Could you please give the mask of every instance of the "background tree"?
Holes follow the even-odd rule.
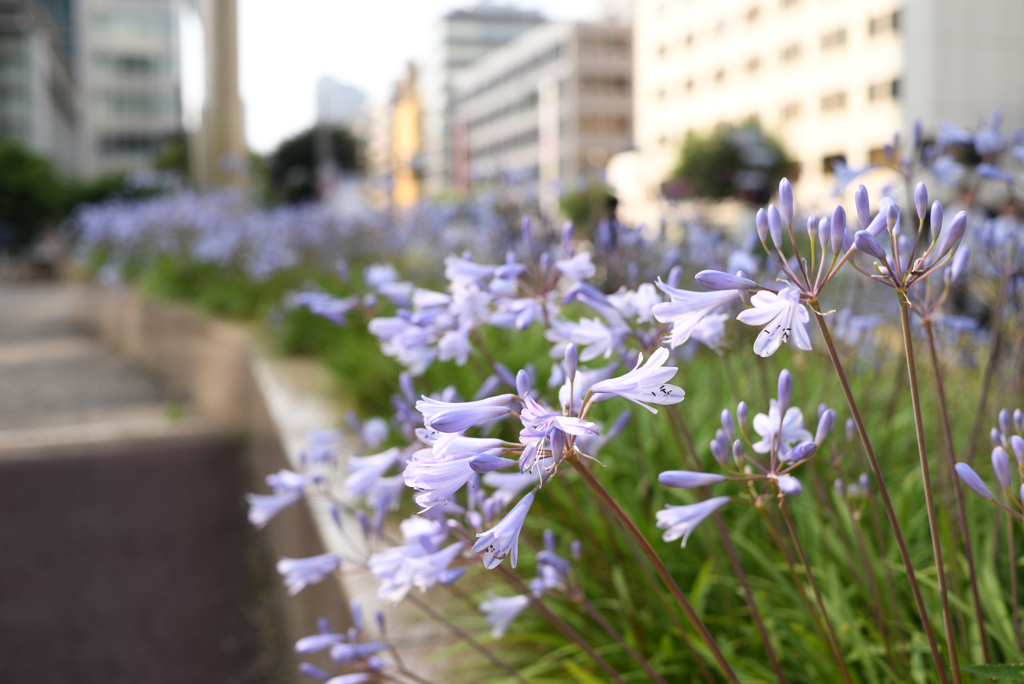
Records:
[[[665,193],[671,200],[687,197],[719,200],[729,198],[760,204],[767,201],[783,176],[793,179],[798,175],[798,165],[787,153],[780,143],[763,132],[756,121],[737,126],[722,124],[708,134],[689,133],[684,140],[678,164],[671,174],[665,186]]]
[[[318,128],[312,127],[282,142],[269,159],[270,181],[274,194],[278,200],[288,202],[308,201],[316,198],[317,144]],[[328,131],[330,157],[341,171],[359,171],[363,169],[363,151],[362,141],[347,129],[339,128]]]

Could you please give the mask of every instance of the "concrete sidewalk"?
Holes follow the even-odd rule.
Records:
[[[206,682],[247,684],[291,679],[282,671],[281,646],[270,636],[278,619],[269,596],[266,552],[245,520],[246,467],[240,438],[193,412],[184,399],[169,392],[158,378],[126,362],[73,325],[67,292],[61,285],[0,285],[0,664],[0,684],[27,682],[93,684]]]

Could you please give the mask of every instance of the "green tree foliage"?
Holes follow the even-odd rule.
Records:
[[[591,182],[586,189],[566,193],[559,199],[559,206],[562,213],[584,234],[590,235],[598,222],[604,218],[612,218],[618,201],[605,185],[595,182]]]
[[[153,190],[125,188],[123,175],[106,176],[89,182],[81,182],[61,176],[47,160],[33,153],[17,142],[0,139],[0,252],[18,253],[29,247],[42,232],[57,225],[79,203],[100,201],[113,195],[136,196],[152,194]]]
[[[363,169],[363,156],[362,141],[347,129],[339,128],[323,131],[314,126],[282,142],[270,157],[270,182],[276,198],[282,201],[295,202],[314,199],[316,195],[316,180],[317,146],[321,145],[324,151],[341,171],[358,171]]]
[[[717,200],[733,198],[753,203],[763,203],[767,201],[783,176],[794,177],[798,171],[798,165],[787,153],[779,142],[764,133],[756,121],[738,126],[722,124],[709,134],[688,133],[683,143],[679,160],[666,185],[667,194],[672,198],[690,197]]]
[[[47,161],[35,155],[16,143],[0,140],[0,250],[20,251],[30,244],[37,234],[59,219],[66,203],[64,190],[54,169]]]

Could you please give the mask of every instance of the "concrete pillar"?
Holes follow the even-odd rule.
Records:
[[[194,140],[193,173],[199,188],[210,188],[228,185],[241,187],[246,185],[248,160],[244,136],[243,109],[238,86],[238,35],[237,0],[199,0],[199,7],[204,29],[206,62],[206,98],[201,129]]]

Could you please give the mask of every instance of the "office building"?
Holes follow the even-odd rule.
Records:
[[[419,67],[419,81],[423,110],[423,134],[425,146],[423,152],[423,177],[425,193],[435,195],[451,190],[452,185],[453,132],[452,121],[454,106],[452,95],[453,80],[456,75],[482,56],[543,21],[543,17],[536,12],[519,10],[506,6],[483,4],[475,7],[448,12],[433,28],[428,51]]]
[[[632,146],[632,48],[630,27],[616,24],[548,23],[536,27],[481,58],[456,77],[455,141],[461,154],[456,157],[455,178],[466,188],[492,183],[504,175],[535,183],[543,203],[551,204],[561,192],[578,189],[591,180],[601,180],[609,157]]]
[[[144,2],[125,0],[76,0],[76,35],[77,66],[76,77],[79,87],[82,117],[79,146],[82,173],[89,178],[148,167],[160,147],[182,131],[179,80],[179,42],[176,0],[148,0]]]
[[[16,140],[32,151],[48,159],[61,171],[69,175],[77,173],[78,161],[75,138],[78,121],[72,66],[73,45],[69,28],[70,8],[66,0],[0,0],[0,136]]]
[[[1010,128],[1024,124],[1024,74],[1016,66],[1024,63],[1024,3],[987,0],[965,3],[954,0],[865,0],[856,4],[831,0],[634,0],[635,134],[641,160],[633,166],[642,175],[648,201],[657,201],[659,184],[677,162],[681,143],[688,131],[707,132],[720,122],[738,123],[753,118],[779,139],[800,164],[800,192],[805,197],[823,195],[832,185],[832,162],[842,160],[854,169],[884,159],[883,149],[897,131],[910,132],[914,120],[922,120],[926,134],[934,134],[941,121],[949,120],[970,127],[994,108],[1003,110]]]

